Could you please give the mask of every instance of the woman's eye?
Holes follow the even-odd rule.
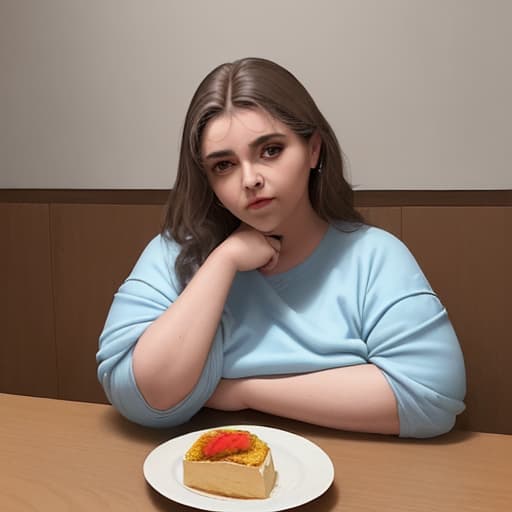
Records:
[[[282,151],[283,147],[279,145],[272,145],[265,147],[263,151],[263,156],[269,158],[275,157],[279,155]]]
[[[228,161],[219,161],[212,167],[213,172],[220,173],[224,172],[229,169],[232,164]]]

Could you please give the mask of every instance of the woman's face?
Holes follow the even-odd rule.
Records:
[[[308,186],[310,169],[317,165],[321,143],[319,137],[315,135],[307,142],[297,135],[285,125],[261,109],[235,109],[209,121],[203,132],[201,149],[203,163],[208,180],[219,201],[234,215],[243,222],[264,233],[284,233],[287,228],[304,219],[304,215],[314,215],[309,199]]]

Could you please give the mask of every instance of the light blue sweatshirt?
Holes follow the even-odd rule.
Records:
[[[159,235],[149,243],[129,276],[115,295],[100,341],[97,357],[99,378],[111,403],[129,420],[152,427],[170,427],[187,421],[199,410],[213,393],[220,379],[309,372],[338,367],[370,363],[380,367],[397,397],[401,437],[431,437],[447,432],[453,427],[456,415],[464,410],[465,372],[462,353],[445,309],[433,291],[415,260],[404,244],[392,235],[378,228],[365,226],[355,230],[345,223],[330,226],[319,246],[307,260],[287,272],[266,277],[257,271],[240,272],[235,277],[202,375],[194,390],[181,403],[164,412],[148,406],[137,387],[132,368],[132,355],[135,344],[146,328],[174,302],[180,292],[173,265],[180,246]],[[344,393],[348,390],[333,389],[332,393]]]

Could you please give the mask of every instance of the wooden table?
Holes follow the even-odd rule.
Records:
[[[110,406],[104,405],[0,394],[0,510],[4,512],[39,511],[43,512],[140,511],[187,511],[192,509],[175,503],[159,495],[144,480],[142,466],[146,455],[159,444],[173,437],[190,431],[229,424],[256,424],[276,427],[304,436],[317,444],[329,454],[335,466],[335,481],[329,490],[316,500],[294,510],[307,511],[363,511],[424,512],[461,511],[504,512],[512,510],[512,436],[456,431],[436,439],[426,440],[406,440],[383,436],[345,433],[249,411],[237,413],[223,413],[205,409],[186,425],[176,429],[160,430],[146,429],[125,421]]]

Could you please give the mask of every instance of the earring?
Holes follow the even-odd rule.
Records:
[[[312,168],[309,170],[312,172],[318,172],[316,173],[321,174],[323,169],[323,162],[318,162],[320,163],[316,166],[318,167]]]

